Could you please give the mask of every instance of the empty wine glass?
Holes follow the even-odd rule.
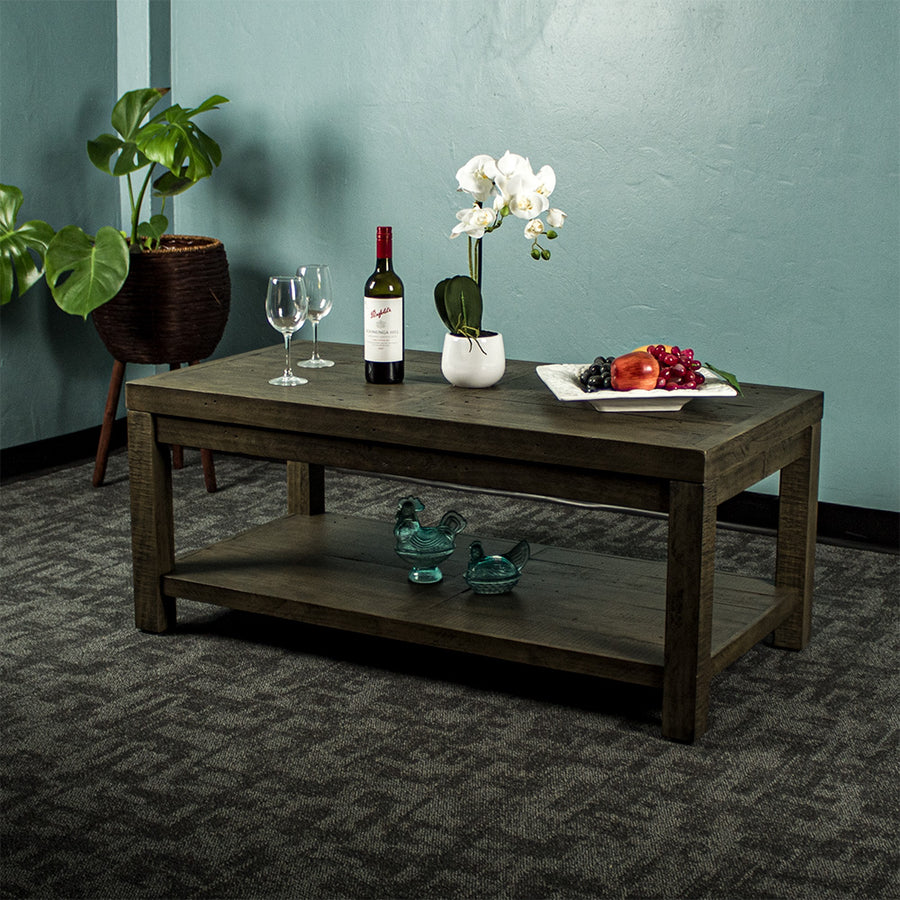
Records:
[[[310,358],[298,364],[303,367],[314,368],[329,367],[334,365],[333,361],[321,358],[318,353],[318,345],[317,330],[318,322],[331,311],[333,300],[333,294],[331,274],[328,265],[301,265],[297,271],[298,276],[303,278],[309,301],[308,317],[313,326],[313,352]]]
[[[292,335],[301,329],[306,319],[308,311],[308,302],[303,279],[298,276],[273,276],[269,278],[266,302],[266,312],[270,325],[284,335],[285,351],[285,367],[283,375],[269,380],[270,385],[292,386],[306,384],[309,380],[294,375],[291,370],[290,347]]]

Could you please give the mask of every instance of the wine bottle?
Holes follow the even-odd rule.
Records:
[[[375,384],[393,384],[402,382],[404,375],[404,330],[403,283],[393,271],[392,254],[392,227],[377,227],[376,268],[366,283],[364,294],[364,352],[366,381]]]

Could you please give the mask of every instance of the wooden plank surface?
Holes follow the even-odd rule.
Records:
[[[388,444],[413,444],[422,449],[554,465],[569,464],[579,469],[699,482],[723,475],[767,447],[781,442],[821,419],[822,399],[820,392],[746,384],[742,398],[695,398],[677,413],[597,413],[589,404],[558,402],[535,374],[535,362],[509,360],[505,377],[494,387],[482,390],[451,388],[440,374],[440,354],[420,351],[407,352],[405,383],[391,386],[368,385],[364,379],[360,347],[326,343],[322,348],[337,365],[308,374],[310,383],[299,388],[278,388],[266,381],[281,364],[281,348],[271,347],[131,382],[125,387],[128,408],[200,421],[229,423],[266,429]]]
[[[664,655],[666,564],[536,546],[516,590],[493,598],[473,594],[462,578],[471,535],[460,535],[455,555],[442,566],[444,581],[436,585],[415,585],[407,580],[408,567],[394,552],[391,525],[327,513],[319,516],[288,516],[178,559],[174,572],[162,578],[166,594],[327,626],[660,687]],[[716,580],[717,602],[712,628],[713,654],[729,647],[744,630],[770,613],[776,604],[774,587],[758,580],[721,575]],[[493,546],[499,539],[485,538]]]

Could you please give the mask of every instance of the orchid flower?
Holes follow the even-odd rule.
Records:
[[[471,193],[476,203],[482,204],[489,198],[494,186],[494,180],[497,175],[496,161],[488,155],[481,154],[475,156],[456,172],[456,177],[459,185],[458,190]]]
[[[527,223],[524,230],[525,237],[530,240],[536,240],[540,235],[544,233],[544,222],[539,218],[534,218]]]
[[[454,238],[463,233],[467,234],[470,238],[478,239],[484,236],[486,230],[495,224],[498,214],[493,208],[474,206],[460,211],[455,215],[459,222],[452,231],[450,237]]]
[[[495,162],[496,171],[501,177],[508,178],[520,173],[531,173],[532,169],[528,159],[519,155],[507,151],[500,159]]]
[[[533,190],[532,192],[517,192],[511,196],[508,204],[510,212],[517,217],[525,219],[533,219],[546,211],[549,207],[549,199]]]
[[[535,191],[548,198],[555,188],[556,184],[556,176],[554,170],[549,165],[545,165],[539,171],[535,177],[537,184]]]
[[[481,267],[481,241],[485,234],[498,229],[509,214],[526,221],[524,236],[532,242],[531,256],[536,259],[550,259],[550,251],[539,244],[539,238],[555,239],[566,218],[566,214],[557,208],[551,208],[549,199],[556,187],[556,173],[550,165],[544,165],[535,173],[528,158],[508,151],[497,159],[485,154],[477,154],[456,172],[458,190],[472,195],[474,206],[456,213],[458,224],[451,230],[451,239],[465,233],[469,239],[469,268],[471,277],[480,285]],[[540,217],[546,213],[546,224]]]
[[[549,208],[547,211],[547,223],[552,228],[561,228],[567,215],[567,214],[556,208]]]
[[[511,199],[515,194],[535,192],[540,185],[533,172],[529,161],[525,158],[508,152],[496,162],[495,188],[503,200],[503,206],[508,206]]]

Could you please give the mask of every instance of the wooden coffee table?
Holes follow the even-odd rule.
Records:
[[[364,382],[361,347],[327,343],[322,350],[337,366],[308,373],[310,384],[295,388],[270,387],[266,380],[281,368],[283,350],[273,347],[135,381],[126,386],[129,427],[135,615],[138,628],[158,633],[174,628],[176,596],[299,621],[661,688],[663,735],[690,742],[706,730],[710,679],[770,633],[777,647],[802,649],[809,640],[813,582],[819,439],[824,396],[816,391],[748,384],[739,398],[694,400],[677,413],[599,413],[585,404],[561,403],[539,382],[533,362],[510,361],[502,383],[488,390],[458,389],[443,382],[438,353],[408,352],[404,384],[375,387]],[[492,598],[473,594],[462,579],[468,542],[478,534],[478,523],[471,520],[438,585],[416,585],[407,580],[408,567],[393,551],[392,520],[375,522],[325,512],[324,467],[330,466],[668,513],[668,562],[638,561],[538,545],[514,593]],[[170,444],[287,460],[287,516],[175,560]],[[769,581],[715,572],[716,505],[780,470],[780,513],[775,570]],[[509,540],[528,535],[524,524]],[[504,545],[488,538],[488,550]]]

